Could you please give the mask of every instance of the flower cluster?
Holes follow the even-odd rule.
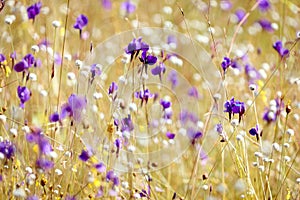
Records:
[[[239,114],[239,122],[240,122],[242,117],[245,112],[245,107],[244,102],[236,101],[234,100],[234,96],[231,100],[225,102],[224,106],[225,108],[224,112],[228,112],[229,116],[229,120],[231,120],[231,116],[235,114]]]

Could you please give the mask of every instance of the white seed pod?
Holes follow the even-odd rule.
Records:
[[[255,152],[254,155],[259,158],[262,158],[263,156],[264,155],[260,152]]]
[[[5,23],[9,25],[11,25],[16,19],[15,15],[7,15],[5,18]]]
[[[61,26],[61,22],[57,20],[54,20],[52,23],[52,25],[56,28],[57,28]]]
[[[275,150],[279,152],[281,151],[280,145],[277,143],[273,143],[272,145],[274,149]]]
[[[294,136],[294,130],[292,129],[287,129],[286,133],[290,136]]]
[[[1,122],[6,123],[6,121],[7,117],[5,115],[1,114],[0,115],[0,121],[3,121]]]
[[[300,183],[300,178],[297,178],[296,181],[299,185]]]
[[[265,168],[263,165],[261,165],[257,168],[262,172],[264,172]]]
[[[10,132],[13,136],[13,137],[17,137],[18,133],[17,129],[16,128],[12,128],[11,127]]]
[[[255,90],[256,92],[257,86],[254,84],[250,84],[249,87],[250,90],[254,92]]]
[[[292,159],[288,156],[284,156],[284,160],[287,162],[290,162],[291,160]]]
[[[38,53],[39,51],[39,46],[37,45],[33,45],[32,44],[31,49],[34,53]]]
[[[243,141],[244,139],[244,137],[240,134],[239,133],[236,137],[237,141]]]

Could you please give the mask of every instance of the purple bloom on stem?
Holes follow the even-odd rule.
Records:
[[[115,93],[118,89],[118,85],[114,82],[112,82],[109,88],[108,93],[108,94],[112,94],[111,95]]]
[[[271,22],[266,19],[260,19],[258,22],[262,28],[264,30],[268,32],[273,32],[274,30],[272,26]]]
[[[17,72],[23,72],[25,70],[29,68],[27,67],[29,67],[27,62],[23,60],[14,65],[14,70]]]
[[[35,20],[35,18],[40,12],[42,5],[42,4],[43,3],[39,2],[37,3],[36,3],[32,5],[27,8],[27,14],[29,19],[31,19]]]
[[[34,195],[30,196],[29,196],[25,199],[28,200],[39,200],[38,196]]]
[[[75,196],[67,195],[65,199],[66,200],[76,200],[76,197]]]
[[[160,102],[161,106],[162,105],[164,110],[170,107],[171,106],[171,102],[161,99]]]
[[[83,109],[85,109],[87,102],[86,98],[75,94],[71,94],[68,100],[68,103],[63,104],[61,108],[60,119],[64,119],[67,116],[71,116],[73,117],[75,121],[80,121]]]
[[[221,0],[220,5],[221,9],[226,11],[231,9],[232,7],[232,2],[231,4],[230,0]]]
[[[255,68],[248,64],[246,64],[245,67],[245,72],[250,82],[253,82],[255,80],[260,79],[260,75],[259,73]]]
[[[174,70],[173,70],[169,73],[168,77],[168,81],[170,81],[172,86],[172,89],[174,89],[178,84],[177,72]]]
[[[85,15],[81,14],[77,17],[75,24],[72,26],[76,29],[82,30],[88,23],[88,19]]]
[[[165,63],[160,63],[160,64],[156,66],[156,67],[151,70],[151,73],[154,75],[158,75],[161,81],[161,77],[163,73],[164,74],[166,70],[166,68],[164,64]]]
[[[176,46],[177,42],[177,38],[173,35],[169,35],[167,39],[167,44],[175,44]]]
[[[26,134],[26,139],[28,142],[37,144],[39,148],[39,151],[40,155],[48,155],[54,150],[49,142],[49,141],[44,135],[41,129],[40,128],[36,128],[30,133]]]
[[[112,4],[111,0],[102,0],[101,3],[102,1],[102,5],[104,9],[109,10],[112,8]]]
[[[237,19],[237,23],[240,23],[246,14],[246,12],[242,9],[238,9],[237,11],[236,9],[235,15]]]
[[[215,128],[218,133],[221,134],[223,133],[223,127],[221,123],[218,123]]]
[[[260,11],[265,12],[269,10],[271,6],[269,0],[256,0],[260,2],[259,3],[258,7]]]
[[[101,69],[100,65],[98,64],[92,64],[90,70],[90,71],[92,75],[92,77],[93,77],[97,76],[95,75],[100,76],[102,72]]]
[[[150,90],[148,89],[144,89],[146,90],[142,90],[140,91],[135,93],[135,97],[140,99],[142,100],[141,103],[141,107],[143,104],[144,101],[147,105],[147,103],[149,98],[153,98],[154,96],[154,94],[150,93]]]
[[[5,157],[5,158],[9,159],[14,156],[15,152],[16,152],[16,148],[14,144],[10,141],[6,140],[1,142],[0,143],[0,153],[2,153]]]
[[[126,11],[126,14],[129,14],[134,12],[136,8],[136,7],[132,2],[131,4],[130,0],[128,0],[124,2],[121,4],[121,9]]]
[[[126,117],[121,120],[121,129],[122,133],[124,131],[129,131],[129,132],[133,130],[134,128],[133,121],[132,123],[131,117],[129,114],[127,118]]]
[[[167,138],[170,139],[174,139],[175,138],[175,134],[170,132],[167,132],[166,135]]]
[[[225,109],[224,112],[228,112],[229,116],[229,120],[231,120],[231,115],[234,114],[232,115],[236,114],[239,114],[239,123],[241,120],[241,118],[245,112],[245,107],[244,103],[239,101],[235,101],[233,97],[230,101],[226,101],[224,105]]]
[[[147,55],[147,51],[144,50],[140,58],[139,58],[141,62],[145,64],[146,65],[154,65],[156,63],[157,59],[157,57],[152,55]]]
[[[15,51],[11,53],[10,56],[11,59],[16,59],[17,55],[16,57],[16,51]]]
[[[195,97],[193,98],[199,99],[199,94],[197,88],[193,86],[194,87],[191,87],[188,91],[188,95],[191,97]]]
[[[192,144],[194,145],[197,139],[202,137],[203,135],[203,133],[199,131],[197,131],[192,128],[188,128],[187,133],[188,136],[191,141]]]
[[[23,60],[27,62],[28,66],[28,68],[32,66],[35,62],[35,59],[33,55],[31,54],[26,54],[28,55],[24,56]]]
[[[97,170],[99,173],[105,172],[106,170],[106,165],[105,167],[104,163],[101,162],[94,165],[94,166]]]
[[[20,107],[23,108],[24,108],[24,103],[28,101],[30,98],[31,93],[29,89],[28,88],[24,86],[25,87],[18,86],[17,90],[18,96],[20,100],[21,104],[20,102]]]
[[[224,57],[222,62],[221,65],[225,74],[226,71],[228,67],[229,68],[231,66],[231,62],[230,58],[226,57]]]
[[[85,162],[93,155],[92,151],[88,150],[82,150],[81,154],[79,156],[80,159]]]
[[[144,51],[150,50],[149,49],[149,45],[147,43],[143,42],[142,41],[142,37],[137,38],[139,39],[134,38],[128,45],[125,49],[125,51],[127,54],[131,54],[131,56],[135,55],[133,54],[141,50]]]
[[[54,167],[54,163],[51,161],[44,158],[41,158],[37,159],[36,163],[36,167],[37,167],[39,168],[47,171],[53,168]]]
[[[58,117],[60,117],[58,113],[56,112],[52,114],[49,116],[49,121],[52,122],[56,122],[60,120],[60,118]]]
[[[3,63],[6,59],[6,57],[2,54],[0,54],[0,65],[2,61]]]
[[[290,56],[289,55],[289,50],[284,48],[281,41],[278,41],[273,44],[273,48],[278,52],[281,57],[281,58],[286,57]]]

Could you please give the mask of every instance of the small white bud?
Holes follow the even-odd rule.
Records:
[[[56,28],[60,27],[61,25],[60,21],[56,20],[55,19],[52,23],[52,25]]]
[[[255,152],[254,155],[259,158],[262,158],[263,156],[264,155],[260,152]]]
[[[78,66],[76,67],[81,68],[83,64],[84,63],[80,60],[78,58],[75,62],[75,66]]]
[[[284,156],[284,160],[287,162],[290,162],[291,160],[292,159],[288,156]]]
[[[287,129],[286,133],[291,136],[294,136],[294,130],[292,129]]]
[[[202,186],[203,191],[204,190],[208,190],[209,188],[209,186],[205,184],[205,185]]]
[[[5,115],[1,114],[0,115],[0,121],[3,121],[1,122],[6,123],[6,121],[7,117]]]
[[[16,19],[15,15],[7,15],[5,18],[5,23],[9,25],[11,25]]]
[[[37,45],[32,45],[31,48],[31,50],[35,53],[39,52],[39,46]]]
[[[251,84],[250,83],[249,88],[251,91],[256,91],[257,87],[255,84]]]
[[[280,145],[277,143],[273,143],[272,145],[274,149],[275,150],[279,152],[280,152]]]
[[[231,124],[233,127],[237,127],[239,125],[239,121],[237,119],[233,119],[231,122]]]
[[[17,129],[13,128],[12,129],[11,127],[10,132],[13,136],[14,137],[16,137],[18,134]]]
[[[299,185],[300,183],[300,178],[297,178],[296,181]]]
[[[262,165],[257,168],[262,172],[265,170],[264,166]]]
[[[237,140],[239,141],[243,141],[244,137],[240,134],[239,133],[236,137]]]

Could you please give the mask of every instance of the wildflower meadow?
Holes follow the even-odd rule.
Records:
[[[111,199],[191,200],[246,199],[265,200],[300,199],[300,96],[300,0],[294,0],[50,0],[0,0],[0,199],[48,200]]]

